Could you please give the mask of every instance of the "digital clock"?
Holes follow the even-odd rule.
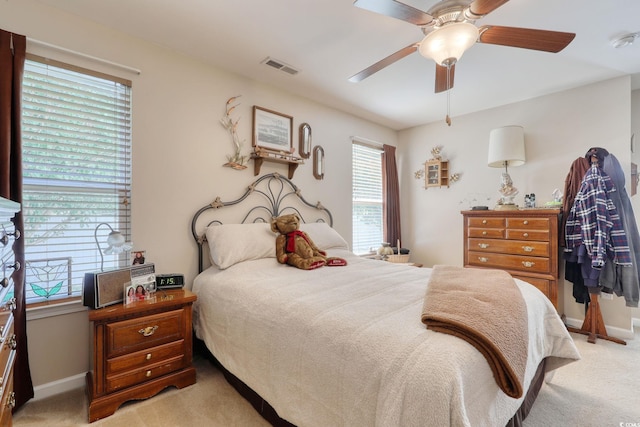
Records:
[[[181,288],[184,286],[184,274],[156,274],[156,284],[158,289],[162,289]]]

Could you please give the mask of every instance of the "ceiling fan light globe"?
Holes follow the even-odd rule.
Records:
[[[478,29],[475,25],[464,22],[453,22],[444,25],[427,34],[420,44],[418,50],[424,57],[432,59],[440,65],[446,66],[447,62],[454,63],[462,57],[463,53],[477,41],[479,33]]]

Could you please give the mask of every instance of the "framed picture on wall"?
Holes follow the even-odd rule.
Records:
[[[293,125],[293,117],[260,107],[254,105],[253,110],[253,147],[275,151],[283,151],[289,153],[293,151],[292,139]]]

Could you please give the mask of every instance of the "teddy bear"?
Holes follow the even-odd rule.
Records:
[[[300,269],[309,270],[315,269],[324,266],[342,266],[347,264],[345,259],[334,257],[326,257],[326,252],[319,250],[308,234],[300,230],[300,217],[296,214],[287,214],[271,219],[271,229],[274,233],[278,233],[276,240],[276,256],[279,263],[291,265]]]

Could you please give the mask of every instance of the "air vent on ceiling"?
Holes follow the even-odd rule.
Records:
[[[267,57],[266,59],[261,62],[261,63],[279,70],[289,74],[291,75],[295,75],[300,71],[286,64],[281,61],[273,59],[274,58]]]

